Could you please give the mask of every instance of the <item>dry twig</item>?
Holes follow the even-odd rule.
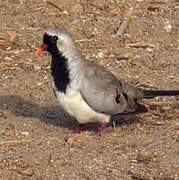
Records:
[[[133,11],[133,8],[132,7],[128,9],[124,18],[117,32],[117,36],[122,36],[128,27],[131,20],[132,15]]]
[[[126,44],[127,47],[138,48],[146,48],[151,47],[149,48],[153,48],[156,46],[154,44],[150,44],[145,42],[133,42],[135,43]]]
[[[47,4],[52,6],[60,11],[63,11],[63,9],[57,5],[50,1],[46,1]]]
[[[2,142],[1,141],[0,146],[7,145],[17,144],[28,143],[32,142],[34,140],[20,140],[22,141],[18,140],[13,140],[15,141],[8,141]]]

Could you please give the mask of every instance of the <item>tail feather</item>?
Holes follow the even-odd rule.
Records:
[[[146,98],[151,98],[159,96],[175,96],[179,95],[179,90],[143,90],[143,97]]]

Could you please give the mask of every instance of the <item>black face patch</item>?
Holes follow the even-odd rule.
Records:
[[[51,42],[55,44],[57,44],[58,36],[55,36],[51,37]]]
[[[51,68],[51,74],[53,78],[54,82],[54,84],[57,90],[61,92],[66,93],[66,91],[67,87],[70,82],[69,72],[68,63],[68,59],[62,55],[62,54],[59,50],[57,46],[58,37],[56,36],[51,36],[46,33],[45,32],[43,39],[43,43],[47,45],[48,46],[47,51],[52,55]]]
[[[43,37],[43,43],[47,45],[49,47],[46,49],[49,53],[53,54],[51,55],[53,56],[57,55],[58,50],[57,45],[58,36],[55,35],[55,36],[48,35],[46,32]]]

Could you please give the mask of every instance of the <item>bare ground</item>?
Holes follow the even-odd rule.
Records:
[[[34,49],[40,44],[44,28],[51,26],[59,26],[68,28],[72,33],[83,53],[86,57],[108,68],[118,77],[140,83],[144,86],[149,86],[161,89],[179,89],[179,2],[175,0],[125,0],[106,0],[90,1],[86,0],[62,1],[53,0],[49,1],[21,0],[0,0],[0,7],[0,97],[0,179],[110,179],[123,179],[158,180],[179,179],[179,108],[177,97],[159,98],[143,102],[151,109],[147,113],[124,117],[116,122],[116,129],[110,127],[100,136],[96,135],[92,126],[86,131],[78,135],[71,134],[71,129],[77,124],[57,106],[49,82],[49,73],[50,57],[37,58],[34,54]],[[130,20],[121,37],[115,36],[120,24]],[[132,15],[128,18],[129,12],[131,7],[133,8]]]

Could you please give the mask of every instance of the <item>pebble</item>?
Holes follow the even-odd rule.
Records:
[[[39,82],[38,81],[37,86],[41,86],[42,84],[43,83]]]
[[[166,31],[167,32],[171,32],[173,28],[173,26],[171,25],[169,20],[166,20],[164,23],[164,28]]]
[[[27,135],[25,136],[29,135],[29,132],[21,132],[22,135]]]
[[[102,52],[100,52],[97,54],[98,58],[103,58],[104,57],[104,53]]]

